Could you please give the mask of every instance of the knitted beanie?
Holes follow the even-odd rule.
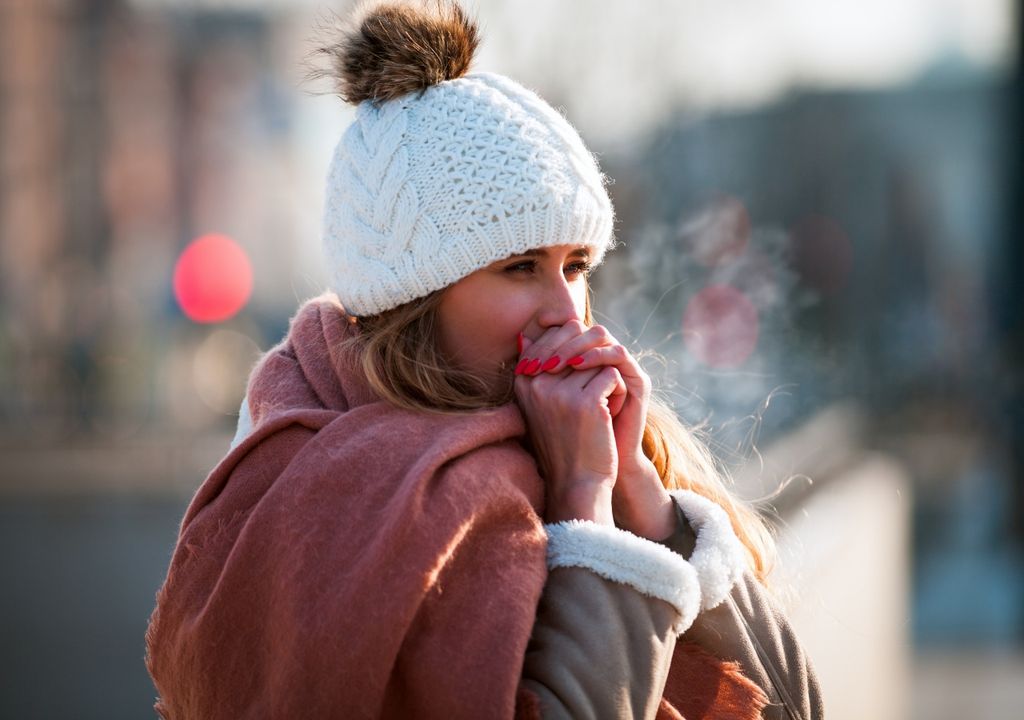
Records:
[[[351,315],[377,314],[440,289],[491,263],[531,249],[564,244],[589,245],[593,267],[601,262],[606,251],[613,246],[613,210],[598,163],[567,119],[532,91],[502,75],[489,72],[466,73],[479,40],[477,28],[456,3],[445,0],[362,3],[341,30],[341,39],[317,50],[330,56],[332,69],[319,74],[333,76],[340,97],[357,106],[356,116],[336,146],[327,177],[323,237],[331,287]]]

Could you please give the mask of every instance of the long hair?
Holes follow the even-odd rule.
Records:
[[[421,298],[375,315],[348,318],[359,328],[342,343],[346,350],[354,351],[371,388],[384,399],[400,407],[431,413],[451,414],[496,407],[514,400],[514,377],[511,371],[503,374],[505,380],[496,387],[486,379],[448,363],[437,342],[439,335],[438,311],[444,288]],[[765,585],[775,559],[775,542],[768,528],[754,509],[728,490],[725,473],[696,429],[685,427],[674,411],[655,391],[651,396],[641,449],[651,461],[666,489],[689,489],[718,503],[729,515],[734,530],[746,549],[752,573]],[[588,287],[583,321],[586,326],[594,325]]]

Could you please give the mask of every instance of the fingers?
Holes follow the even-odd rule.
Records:
[[[613,366],[617,368],[627,384],[631,384],[636,388],[644,387],[650,384],[649,376],[643,371],[638,362],[628,350],[623,345],[612,345],[614,346],[597,347],[584,351],[581,355],[581,360],[574,366],[577,371],[603,366]]]
[[[613,367],[608,366],[601,369],[583,388],[583,393],[590,401],[607,402],[611,412],[613,399],[620,410],[626,394],[626,387],[618,371]]]
[[[619,365],[628,361],[632,356],[625,347],[619,344],[609,346],[588,348],[579,354],[581,360],[577,362],[574,366],[577,370],[581,370],[603,365]]]
[[[617,341],[605,327],[597,324],[588,328],[578,321],[574,320],[562,326],[551,328],[536,341],[526,346],[522,358],[514,374],[535,377],[544,375],[561,376],[566,369],[579,371],[608,366],[616,367],[625,387],[632,388],[635,393],[643,393],[650,384],[649,378],[629,351]],[[616,396],[618,406],[611,404],[613,408],[621,407],[624,398]]]
[[[627,386],[620,372],[615,367],[607,367],[606,369],[615,370],[616,385],[612,392],[607,396],[607,400],[610,413],[613,418],[617,416],[625,403],[627,396]]]
[[[580,320],[571,320],[563,325],[550,328],[539,338],[532,342],[526,339],[527,346],[521,354],[521,359],[515,374],[524,374],[535,375],[552,369],[553,365],[550,361],[555,349],[562,345],[571,338],[577,336],[587,329]]]
[[[560,345],[555,344],[567,334],[553,329],[525,351],[524,359],[516,369],[516,375],[524,374],[529,377],[536,377],[545,373],[559,376],[567,367],[577,371],[608,365],[615,366],[627,383],[637,389],[649,383],[649,378],[629,351],[616,340],[607,329],[599,325],[594,325],[580,334],[568,338]],[[568,324],[558,329],[565,330]]]
[[[586,370],[565,372],[560,375],[544,374],[537,378],[523,377],[515,379],[517,386],[521,391],[546,400],[554,399],[556,395],[566,404],[587,407],[598,401],[606,401],[613,418],[621,409],[627,396],[627,386],[618,370],[610,366],[590,368]]]
[[[595,376],[591,373],[584,374],[580,371],[611,367],[616,369],[616,389],[607,396],[608,407],[614,418],[625,403],[627,390],[631,389],[634,394],[644,398],[649,392],[650,380],[631,353],[615,339],[605,327],[598,325],[587,327],[576,319],[561,326],[551,328],[533,343],[528,341],[515,372],[517,376],[522,375],[540,380],[542,376],[555,377],[566,380],[579,375],[570,385],[581,390]],[[538,389],[542,392],[549,392],[550,388],[546,384]],[[565,373],[567,369],[574,372]]]
[[[580,370],[606,365],[612,365],[624,370],[626,374],[633,374],[634,366],[639,369],[635,359],[632,355],[624,346],[617,344],[610,346],[591,348],[582,352],[579,361],[574,365],[575,369]]]
[[[525,362],[520,362],[516,374],[538,375],[543,372],[547,372],[557,374],[567,367],[575,366],[579,361],[569,364],[572,360],[588,349],[602,345],[617,344],[613,336],[600,324],[588,328],[576,319],[558,328],[552,328],[524,351]]]
[[[516,385],[541,397],[548,397],[557,392],[556,388],[565,389],[570,396],[582,393],[587,384],[603,369],[595,367],[582,371],[564,372],[560,374],[542,373],[536,378],[523,373],[515,379]]]

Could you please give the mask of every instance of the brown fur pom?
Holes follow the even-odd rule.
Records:
[[[325,39],[314,51],[314,55],[328,57],[330,68],[314,69],[310,77],[328,77],[333,79],[336,93],[349,103],[356,104],[369,99],[376,104],[427,88],[443,81],[460,77],[467,72],[480,39],[477,25],[454,0],[362,0],[346,19],[333,18],[333,27],[322,28],[334,39]]]

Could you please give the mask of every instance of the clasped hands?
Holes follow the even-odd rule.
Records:
[[[676,517],[673,504],[652,463],[641,450],[651,392],[651,380],[633,357],[601,324],[588,327],[576,319],[563,325],[550,328],[533,341],[521,336],[521,357],[515,371],[515,397],[525,417],[540,471],[546,483],[546,521],[581,519],[617,526],[643,537],[661,541],[675,529]]]

